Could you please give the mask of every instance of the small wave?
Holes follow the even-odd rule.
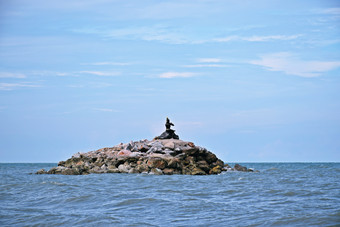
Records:
[[[183,193],[184,195],[189,196],[193,196],[197,198],[202,198],[211,197],[211,193],[199,192],[191,192],[187,193]]]
[[[93,196],[91,195],[81,195],[83,196],[72,197],[65,200],[65,202],[82,202],[86,201],[91,197]]]
[[[166,188],[168,189],[161,189],[157,190],[158,192],[163,193],[172,193],[170,194],[178,193],[182,193],[182,191],[173,189]]]
[[[145,203],[155,202],[157,201],[161,201],[163,200],[152,198],[137,198],[135,199],[128,199],[121,201],[116,204],[116,206],[128,206],[136,204]]]
[[[280,169],[273,167],[271,168],[270,168],[264,171],[272,172],[270,171],[276,171]]]
[[[271,189],[265,193],[272,194],[276,194],[280,192],[281,192],[281,190],[275,189]]]
[[[48,184],[62,186],[67,186],[67,184],[58,182],[50,181],[52,182],[48,181],[48,182],[43,181],[43,182],[40,183],[43,184]]]
[[[332,164],[325,168],[319,168],[314,164],[254,164],[255,169],[261,169],[261,174],[246,174],[239,172],[223,172],[223,176],[211,176],[197,177],[182,175],[161,176],[117,174],[76,176],[19,176],[17,170],[4,169],[10,172],[0,180],[0,221],[3,226],[21,226],[29,224],[33,226],[150,226],[223,226],[227,225],[262,226],[339,226],[340,215],[338,202],[339,198],[339,171],[340,164]],[[41,165],[35,169],[41,169]]]
[[[293,191],[289,191],[282,194],[285,196],[296,196],[297,194],[297,193]]]
[[[220,191],[219,193],[234,193],[239,191],[233,189],[229,189],[229,190]]]

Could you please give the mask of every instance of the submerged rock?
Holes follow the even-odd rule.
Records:
[[[258,173],[259,171],[257,170],[253,170],[255,169],[245,167],[239,164],[235,164],[233,169],[232,167],[231,167],[227,164],[225,164],[223,168],[223,171],[231,171],[246,172],[253,172]]]

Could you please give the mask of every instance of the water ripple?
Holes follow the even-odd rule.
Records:
[[[340,164],[336,163],[263,163],[253,164],[246,165],[262,171],[258,174],[250,173],[230,172],[215,176],[184,176],[180,175],[164,176],[141,175],[135,174],[94,174],[83,176],[38,175],[22,174],[22,168],[32,172],[42,168],[48,169],[56,164],[0,164],[0,226],[137,226],[223,226],[227,225],[246,226],[340,226],[339,194]]]

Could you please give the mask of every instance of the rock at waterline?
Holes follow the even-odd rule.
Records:
[[[194,145],[192,142],[188,142],[176,139],[151,140],[144,140],[123,144],[119,144],[113,147],[105,148],[85,153],[78,153],[74,155],[68,160],[59,162],[57,167],[54,167],[47,171],[42,169],[37,171],[36,174],[52,174],[75,175],[83,175],[93,173],[146,173],[158,175],[166,174],[167,175],[177,174],[196,175],[202,175],[219,174],[223,171],[235,170],[240,171],[249,171],[246,167],[240,168],[240,165],[235,165],[235,168],[231,168],[221,160],[217,158],[215,154],[202,147]]]
[[[165,126],[167,130],[151,141],[143,140],[124,144],[122,143],[116,146],[108,148],[103,148],[98,150],[85,153],[78,153],[74,155],[68,160],[59,162],[57,167],[53,167],[48,172],[43,169],[37,171],[36,174],[52,174],[75,175],[83,175],[91,173],[146,173],[158,175],[166,174],[167,175],[177,174],[198,175],[219,174],[223,171],[235,170],[248,172],[247,168],[235,165],[234,169],[230,168],[228,164],[224,165],[223,161],[217,158],[216,155],[204,148],[194,145],[194,143],[180,140],[171,127],[174,126],[167,117]]]
[[[57,167],[53,167],[49,171],[39,170],[36,174],[53,174],[80,175],[92,173],[147,173],[160,175],[161,174],[182,174],[197,175],[218,174],[222,172],[224,164],[216,155],[204,148],[196,146],[192,143],[176,139],[163,139],[150,141],[144,140],[122,144],[108,148],[103,148],[98,150],[85,153],[78,153],[74,155],[68,160],[59,162]]]

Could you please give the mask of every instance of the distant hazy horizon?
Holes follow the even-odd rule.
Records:
[[[90,151],[143,139],[152,139],[163,132],[166,117],[170,118],[180,139],[193,142],[212,151],[221,159],[226,162],[340,162],[340,2],[331,0],[273,1],[265,0],[251,1],[217,0],[147,1],[99,0],[49,1],[37,0],[31,1],[14,0],[0,2],[0,163],[54,163],[69,158],[73,153]]]

